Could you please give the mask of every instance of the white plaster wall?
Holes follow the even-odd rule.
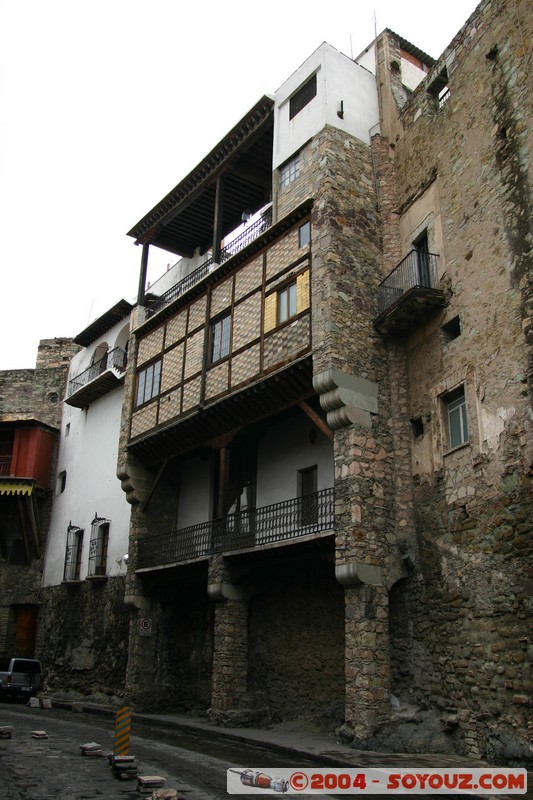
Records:
[[[257,508],[297,497],[298,493],[298,471],[316,465],[318,466],[318,490],[334,486],[334,471],[332,443],[325,435],[318,431],[310,420],[303,418],[287,421],[268,431],[268,435],[259,443],[257,481],[257,495],[256,502]],[[316,442],[311,444],[309,436],[311,430],[316,431]]]
[[[126,565],[122,559],[128,548],[130,508],[116,476],[116,471],[123,391],[121,386],[93,402],[86,411],[65,404],[62,418],[57,473],[67,471],[65,491],[58,494],[57,479],[47,545],[43,578],[44,587],[62,583],[68,526],[70,522],[84,529],[82,565],[80,575],[82,581],[87,575],[87,569],[91,524],[95,514],[110,521],[107,567],[109,576],[126,574]],[[116,326],[73,358],[68,378],[75,377],[91,364],[92,353],[105,340],[111,349],[122,339],[126,322]]]
[[[423,81],[427,74],[426,72],[415,65],[410,61],[402,57],[401,62],[401,68],[402,82],[406,87],[412,91]]]
[[[278,167],[328,124],[351,134],[366,143],[370,142],[369,130],[379,121],[377,92],[375,78],[370,72],[324,42],[276,92],[275,100],[273,169]],[[316,72],[317,78],[317,94],[293,119],[289,120],[289,98]],[[336,114],[343,100],[344,114],[343,120]]]
[[[178,507],[177,527],[180,529],[209,520],[212,516],[211,481],[211,460],[197,458],[186,462],[180,471],[180,478],[179,495],[177,495]]]

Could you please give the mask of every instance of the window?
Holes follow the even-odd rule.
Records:
[[[429,256],[429,247],[428,234],[426,229],[413,243],[413,248],[416,254],[416,270],[417,268],[416,284],[425,287],[431,287],[431,282]]]
[[[300,159],[298,154],[292,159],[284,164],[280,169],[279,180],[280,178],[280,189],[284,188],[299,177]]]
[[[302,248],[310,243],[310,222],[308,221],[299,227],[299,248]]]
[[[84,530],[69,523],[67,531],[67,541],[64,570],[64,581],[80,581],[80,576],[81,561],[83,537]]]
[[[447,342],[451,341],[459,337],[461,333],[460,317],[457,315],[450,320],[442,326],[442,330],[444,335],[444,340]]]
[[[317,94],[317,84],[316,73],[290,98],[289,105],[289,119],[293,119]]]
[[[58,473],[57,480],[57,494],[61,494],[65,491],[67,478],[67,471],[63,470]]]
[[[442,108],[449,99],[450,97],[450,91],[448,83],[448,77],[447,70],[445,67],[430,85],[427,91],[433,96],[434,101],[438,108]]]
[[[315,466],[300,470],[298,474],[298,493],[300,500],[300,525],[305,526],[316,523],[318,518],[318,508],[317,485],[318,470],[316,464]]]
[[[161,364],[161,360],[155,362],[145,369],[139,371],[138,376],[136,403],[137,407],[144,404],[158,395],[160,390]]]
[[[110,521],[96,516],[91,523],[91,535],[89,547],[88,572],[88,576],[104,576],[106,573],[106,568],[108,544]]]
[[[229,314],[213,323],[211,329],[211,363],[214,363],[228,356],[230,351],[231,316]]]
[[[297,314],[297,285],[295,281],[278,292],[278,324],[281,324]]]
[[[468,432],[466,402],[465,390],[464,386],[445,396],[444,400],[446,409],[448,424],[448,441],[449,449],[455,448],[467,442],[468,442]]]

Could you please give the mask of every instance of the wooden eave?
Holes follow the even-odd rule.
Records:
[[[223,236],[235,229],[240,224],[243,211],[255,212],[269,200],[272,176],[273,122],[274,99],[264,96],[194,169],[164,198],[127,233],[139,244],[149,243],[178,255],[190,258],[198,246],[206,250],[212,243],[216,188],[216,182],[219,176],[224,176],[224,193],[222,227]]]
[[[77,335],[73,340],[76,344],[86,347],[124,319],[129,318],[133,305],[126,300],[122,299]]]

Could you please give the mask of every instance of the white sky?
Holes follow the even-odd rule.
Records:
[[[443,5],[420,0],[358,2],[354,0],[269,0],[263,3],[217,0],[0,0],[0,369],[34,368],[39,339],[75,336],[122,297],[133,300],[137,291],[141,252],[126,233],[201,160],[263,94],[273,93],[324,40],[347,55],[356,56],[387,26],[433,57],[438,57],[478,4],[472,0],[451,0]],[[156,274],[176,257],[165,253],[157,261]]]

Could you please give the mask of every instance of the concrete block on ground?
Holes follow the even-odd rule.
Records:
[[[48,738],[48,734],[43,730],[36,730],[31,732],[31,734],[33,738],[43,739],[47,739]]]
[[[11,738],[13,730],[13,726],[0,726],[0,739],[6,739]]]
[[[178,797],[177,790],[170,788],[161,788],[154,791],[148,800],[180,800]]]
[[[40,707],[40,701],[38,698],[34,697],[30,697],[27,704],[30,707]]]
[[[104,753],[101,747],[98,743],[94,742],[91,742],[80,745],[80,748],[82,755],[92,757],[103,757]]]
[[[163,788],[166,781],[166,779],[160,776],[148,775],[138,776],[137,781],[137,791],[141,793],[149,794],[153,792],[154,789]]]
[[[51,709],[52,707],[52,703],[51,699],[47,698],[41,698],[40,702],[41,708],[46,709]]]

